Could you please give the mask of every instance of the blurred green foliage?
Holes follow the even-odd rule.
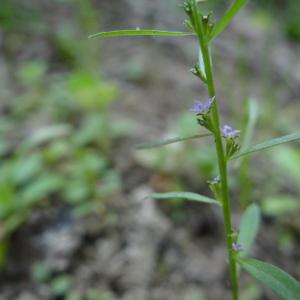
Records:
[[[272,15],[274,21],[282,27],[282,31],[286,34],[286,36],[296,41],[300,41],[300,1],[288,0],[283,1],[279,0],[266,0],[264,1],[256,0],[256,4],[261,8],[265,9],[268,13]]]
[[[30,6],[24,1],[22,2],[14,0],[1,0],[0,18],[0,22],[1,28],[7,31],[13,31],[11,30],[30,28],[39,21],[39,15],[37,11],[34,7]]]
[[[95,289],[91,288],[83,294],[82,293],[74,292],[74,291],[69,293],[65,298],[65,300],[113,300],[115,299],[114,295],[110,292],[105,290]]]
[[[203,140],[210,139],[210,136],[199,140],[203,151],[198,151],[198,149],[194,147],[195,141],[186,141],[182,143],[177,143],[153,149],[140,151],[136,151],[136,159],[144,166],[152,168],[157,172],[171,174],[174,176],[178,176],[188,170],[194,170],[199,177],[195,180],[203,181],[206,177],[215,177],[217,173],[217,167],[215,163],[215,156],[213,151],[211,151],[211,145]],[[171,129],[169,134],[170,138],[180,136],[186,136],[199,133],[199,129],[197,123],[190,117],[190,113],[185,113],[178,117],[178,120],[174,127]]]
[[[7,80],[11,84],[0,90],[1,105],[0,110],[0,266],[4,265],[11,235],[30,217],[32,209],[36,207],[48,207],[54,203],[71,207],[76,217],[103,209],[106,200],[117,192],[121,185],[119,173],[114,169],[111,154],[114,143],[120,136],[127,133],[126,125],[116,122],[112,122],[108,113],[109,106],[118,99],[119,91],[117,84],[104,80],[101,71],[101,49],[92,41],[86,41],[87,35],[99,29],[99,18],[89,1],[55,0],[53,4],[68,8],[72,15],[59,24],[44,17],[42,4],[35,6],[26,1],[8,0],[1,0],[0,15],[0,25],[4,43],[4,58],[10,64],[7,69],[14,70]],[[136,158],[143,166],[154,169],[159,176],[160,190],[182,190],[186,183],[185,174],[191,172],[195,182],[204,182],[208,178],[212,178],[217,174],[215,156],[208,143],[200,141],[201,151],[194,147],[191,142],[136,153]],[[282,147],[271,151],[268,157],[275,162],[278,174],[285,174],[293,183],[293,193],[284,190],[285,181],[266,169],[267,182],[264,189],[262,183],[259,193],[247,188],[250,178],[259,181],[261,177],[254,169],[247,168],[244,180],[244,197],[235,196],[243,206],[245,197],[249,201],[258,200],[262,207],[264,215],[271,218],[289,216],[300,213],[298,180],[299,175],[300,150],[296,148]],[[73,281],[68,274],[61,274],[53,277],[42,263],[34,267],[32,276],[35,282],[47,282],[56,296],[68,300],[111,300],[115,297],[107,291],[92,289],[83,294],[72,290]],[[282,30],[289,38],[300,41],[300,2],[292,0],[284,1],[271,1],[255,1],[261,7],[280,21]],[[190,114],[184,114],[179,119],[169,136],[182,136],[197,132],[198,128]],[[46,44],[50,55],[21,55],[23,50],[37,37]],[[173,203],[173,216],[175,220],[183,220],[182,204]],[[287,229],[281,237],[283,244],[293,242],[292,233]],[[251,287],[244,299],[257,299],[259,293]],[[190,299],[203,299],[199,294],[186,297]],[[138,69],[131,70],[130,77],[135,77]],[[268,189],[272,185],[272,193],[268,195]]]
[[[55,274],[50,271],[46,264],[42,262],[38,262],[32,266],[31,275],[32,280],[36,283],[43,283],[49,287],[53,296],[61,299],[68,300],[113,300],[115,299],[114,295],[110,292],[104,289],[89,288],[83,292],[76,291],[73,280],[72,276],[66,273]]]
[[[119,92],[118,87],[113,83],[104,80],[101,73],[99,50],[94,43],[87,40],[87,35],[98,27],[98,16],[94,12],[90,1],[67,1],[56,3],[60,9],[67,7],[72,14],[60,24],[52,26],[52,22],[43,17],[42,4],[35,6],[26,1],[20,5],[19,1],[4,0],[0,8],[0,24],[5,33],[6,55],[9,59],[8,68],[15,67],[13,78],[6,78],[10,84],[6,94],[1,93],[4,108],[0,115],[0,267],[4,264],[10,236],[29,218],[34,207],[47,207],[56,203],[60,206],[68,206],[72,208],[75,215],[80,216],[101,210],[107,199],[119,190],[120,184],[120,174],[113,168],[111,153],[114,141],[127,132],[126,127],[118,121],[111,122],[108,112],[109,105],[118,99]],[[18,58],[33,37],[38,35],[39,39],[46,42],[52,54],[48,57],[22,59]],[[61,295],[69,285],[65,279],[54,282],[52,287]],[[16,39],[25,41],[21,44],[8,42]],[[53,2],[53,8],[57,8]]]
[[[259,16],[267,21],[271,20],[274,30],[281,30],[281,32],[289,38],[295,41],[300,41],[300,2],[293,0],[254,0],[249,3],[254,9]],[[206,11],[217,11],[222,12],[228,5],[228,1],[212,0],[210,1],[206,1],[202,7],[206,7]]]

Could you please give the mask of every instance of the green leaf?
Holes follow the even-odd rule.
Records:
[[[5,264],[7,255],[8,253],[8,243],[7,239],[5,239],[1,237],[0,240],[0,270],[1,272]]]
[[[253,259],[245,258],[237,258],[237,260],[240,265],[244,269],[260,282],[271,289],[284,300],[294,300],[299,299],[300,293],[300,283],[295,279],[287,273],[275,266],[271,264],[257,260]]]
[[[254,283],[251,282],[250,284],[246,284],[248,285],[242,289],[240,296],[240,299],[245,300],[257,300],[262,298],[262,292],[261,288]]]
[[[3,228],[4,236],[7,237],[13,233],[27,218],[28,217],[26,211],[22,209],[18,209],[15,213],[11,214],[4,222],[3,224]]]
[[[99,77],[90,72],[81,70],[79,71],[74,71],[69,74],[67,78],[67,88],[70,90],[71,96],[82,108],[87,109],[93,111],[100,111],[107,108],[111,103],[117,99],[118,95],[118,89],[116,85],[99,79]]]
[[[51,270],[47,264],[43,262],[36,262],[32,267],[31,272],[31,276],[34,281],[38,283],[44,283],[50,279],[51,277]]]
[[[192,290],[186,294],[185,295],[183,299],[181,298],[183,300],[205,300],[204,294],[202,290],[200,289],[196,289],[194,290],[194,289]]]
[[[290,147],[289,145],[286,145],[276,149],[276,151],[272,151],[271,156],[272,161],[274,164],[274,168],[278,169],[278,174],[283,174],[287,175],[282,179],[285,181],[290,180],[298,184],[298,178],[300,178],[300,167],[299,169],[300,161],[300,153],[299,149]]]
[[[41,145],[43,144],[59,138],[63,138],[67,136],[71,133],[72,129],[70,125],[64,124],[60,124],[58,125],[54,125],[38,128],[30,137],[26,139],[26,141],[21,144],[20,149],[25,151]]]
[[[250,143],[252,139],[254,130],[258,117],[259,112],[258,107],[257,101],[253,99],[249,99],[248,104],[248,118],[242,145],[242,151],[247,148],[250,147]]]
[[[43,164],[42,158],[40,154],[38,154],[34,153],[34,154],[29,155],[16,161],[16,163],[14,167],[14,180],[15,180],[17,184],[23,184],[38,174],[42,170]]]
[[[141,150],[144,149],[149,149],[159,147],[170,144],[184,141],[192,139],[195,139],[210,136],[213,134],[196,134],[194,135],[193,135],[185,137],[177,137],[151,143],[137,145],[136,148],[137,149]]]
[[[4,182],[0,184],[0,222],[3,218],[4,219],[12,213],[14,209],[15,191],[15,187],[5,182]],[[1,238],[1,233],[0,236]]]
[[[135,30],[121,30],[105,32],[101,32],[94,34],[90,35],[89,38],[104,37],[111,37],[130,36],[185,36],[194,35],[193,33],[189,32],[168,31],[156,30],[145,30],[137,29]]]
[[[63,274],[65,275],[60,275],[54,279],[52,280],[51,285],[52,292],[57,296],[64,296],[70,289],[72,285],[72,280],[71,276],[67,275]]]
[[[300,207],[300,200],[297,198],[286,195],[275,195],[277,196],[273,196],[267,197],[268,198],[262,200],[262,209],[263,213],[271,217],[278,217],[291,214],[295,214],[299,213]]]
[[[48,175],[44,174],[46,175],[41,176],[34,181],[23,190],[20,195],[21,199],[21,200],[17,202],[20,207],[27,207],[34,204],[39,201],[53,193],[57,191],[63,186],[64,186],[64,178],[63,176],[55,175]]]
[[[242,217],[239,229],[238,243],[241,243],[244,247],[244,251],[240,251],[240,256],[245,256],[249,253],[251,249],[258,232],[260,221],[261,216],[259,207],[255,204],[251,204],[246,210]]]
[[[211,40],[215,38],[230,24],[232,20],[235,16],[240,10],[247,2],[247,0],[235,0],[235,1],[232,5],[227,11],[222,19],[216,26],[212,33],[211,38]]]
[[[256,145],[242,151],[236,155],[231,158],[234,159],[235,159],[249,154],[267,149],[273,147],[286,143],[296,141],[300,139],[300,133],[295,133],[276,138],[270,140]]]
[[[167,193],[153,193],[147,196],[146,198],[150,198],[159,200],[168,199],[176,199],[193,201],[207,203],[215,204],[220,205],[220,204],[221,203],[216,200],[205,196],[190,192],[169,192]]]

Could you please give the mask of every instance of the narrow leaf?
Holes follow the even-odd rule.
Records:
[[[200,69],[202,73],[202,74],[206,74],[205,67],[205,65],[203,55],[201,49],[201,47],[199,47],[198,56],[198,61]],[[205,77],[207,76],[205,75],[204,75]]]
[[[156,30],[145,30],[138,29],[134,30],[121,30],[105,32],[101,32],[90,35],[88,38],[105,37],[111,37],[130,36],[186,36],[193,35],[193,33],[191,32],[168,31]]]
[[[2,271],[3,268],[5,264],[7,255],[8,253],[8,243],[7,239],[5,239],[1,238],[0,241],[0,270]]]
[[[146,198],[150,198],[159,200],[170,199],[176,199],[193,201],[207,203],[215,204],[220,205],[220,204],[217,200],[198,194],[190,192],[170,192],[166,193],[153,193],[147,196]]]
[[[282,194],[284,195],[279,195],[267,197],[266,199],[263,199],[261,204],[262,210],[264,214],[270,217],[279,217],[287,215],[296,214],[298,214],[300,209],[300,202],[298,197],[294,197],[287,195]]]
[[[244,247],[244,251],[240,251],[240,256],[246,256],[250,251],[257,235],[260,223],[260,220],[261,216],[259,207],[255,204],[251,204],[246,210],[242,217],[239,229],[238,243],[241,243]]]
[[[242,151],[236,155],[231,158],[234,159],[235,159],[252,153],[267,149],[279,145],[290,142],[296,141],[300,139],[300,133],[295,133],[276,138],[270,140],[256,145]]]
[[[284,300],[295,300],[300,298],[300,283],[290,275],[279,268],[271,264],[257,260],[253,259],[245,258],[238,258],[237,260],[240,265],[244,269],[249,273],[255,278],[267,287],[271,289]]]
[[[64,124],[60,124],[56,125],[53,125],[39,128],[34,131],[32,135],[27,138],[21,145],[21,149],[24,150],[28,150],[35,147],[39,146],[50,141],[68,136],[72,131],[72,130],[71,126]]]
[[[245,149],[246,149],[251,146],[250,145],[253,135],[254,130],[258,117],[259,112],[258,107],[257,101],[253,99],[249,99],[248,104],[248,118],[242,145],[242,150]]]
[[[213,134],[196,134],[194,135],[193,135],[185,137],[178,137],[172,138],[165,140],[155,142],[144,144],[137,145],[136,148],[140,150],[143,149],[149,149],[159,147],[166,145],[184,141],[194,139],[210,136]]]
[[[221,21],[217,24],[212,34],[211,39],[211,40],[215,38],[230,24],[232,20],[235,16],[240,10],[247,2],[247,0],[235,0],[235,1],[225,14]]]

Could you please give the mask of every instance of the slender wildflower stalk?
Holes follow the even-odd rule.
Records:
[[[196,116],[198,124],[206,129],[209,133],[191,135],[187,137],[178,137],[166,140],[140,145],[138,149],[144,149],[158,147],[177,142],[181,142],[191,139],[213,136],[215,143],[215,147],[219,171],[219,176],[208,183],[216,199],[190,192],[153,193],[146,198],[157,199],[172,199],[176,198],[216,205],[222,208],[223,216],[231,286],[231,300],[239,300],[239,289],[237,271],[237,264],[263,284],[271,289],[284,300],[295,300],[300,299],[300,283],[290,275],[271,264],[247,257],[256,237],[260,223],[260,208],[255,204],[249,205],[242,217],[238,232],[233,229],[231,219],[231,207],[228,184],[228,163],[233,159],[237,159],[244,156],[289,142],[300,140],[300,133],[295,133],[272,139],[256,145],[241,148],[237,140],[240,132],[228,125],[220,126],[220,119],[218,107],[218,100],[215,87],[210,49],[211,43],[228,25],[241,8],[246,4],[247,0],[234,0],[231,6],[220,21],[216,25],[212,18],[212,13],[205,15],[199,10],[198,5],[203,0],[187,0],[182,4],[188,19],[185,23],[190,32],[166,31],[149,29],[123,30],[97,33],[90,36],[91,37],[140,36],[186,36],[193,35],[197,37],[200,49],[199,62],[190,71],[207,86],[209,98],[206,102],[194,100],[191,110]]]
[[[204,16],[200,14],[195,1],[189,1],[185,3],[185,10],[189,17],[198,39],[201,53],[203,58],[204,66],[204,77],[206,78],[205,82],[207,86],[210,98],[214,100],[211,106],[212,124],[213,125],[212,132],[214,137],[220,175],[221,187],[221,201],[223,209],[223,213],[225,228],[226,245],[227,247],[230,274],[232,293],[232,300],[238,300],[238,289],[237,270],[235,258],[235,253],[232,247],[234,243],[233,238],[234,233],[232,228],[231,217],[230,203],[228,187],[227,160],[224,150],[221,131],[220,128],[219,114],[215,88],[212,65],[212,60],[210,54],[208,36],[204,34],[205,30],[210,27],[209,16]],[[205,24],[207,28],[204,28]]]

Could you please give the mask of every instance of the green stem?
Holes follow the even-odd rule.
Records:
[[[231,222],[231,213],[229,195],[228,186],[227,161],[225,157],[220,129],[217,103],[215,100],[215,104],[212,108],[212,115],[215,131],[215,143],[217,155],[220,174],[221,180],[221,185],[223,209],[223,214],[225,226],[226,239],[226,243],[228,255],[230,272],[232,291],[232,300],[238,300],[238,286],[236,264],[234,253],[232,249],[233,239],[232,235],[233,233]],[[215,97],[215,90],[213,77],[208,46],[206,45],[202,50],[202,51],[207,79],[207,83],[210,97]]]
[[[225,156],[220,127],[218,108],[217,101],[215,100],[211,110],[214,129],[215,144],[221,181],[221,190],[223,209],[223,215],[225,227],[226,242],[229,264],[232,293],[232,300],[238,300],[238,289],[237,268],[235,258],[235,254],[232,249],[233,239],[233,233],[231,221],[231,213],[229,195],[228,186],[227,165],[227,161]],[[194,1],[193,17],[195,22],[197,34],[203,58],[206,76],[209,95],[211,97],[216,97],[215,87],[210,54],[208,44],[204,37],[204,32],[198,11]]]

